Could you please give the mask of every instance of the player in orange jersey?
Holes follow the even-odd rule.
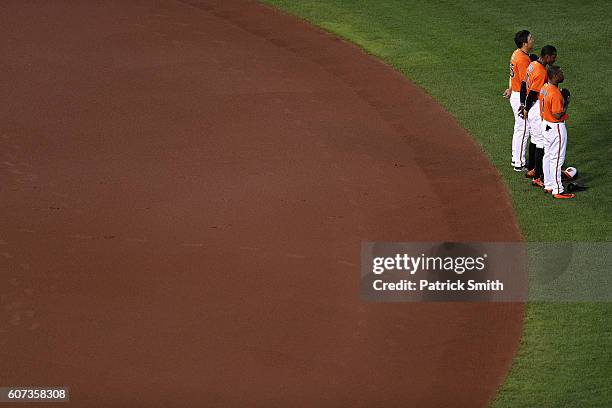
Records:
[[[526,165],[525,155],[529,133],[527,132],[526,119],[519,116],[519,108],[521,104],[521,88],[526,86],[526,75],[527,69],[531,61],[528,53],[533,49],[535,40],[528,30],[521,30],[515,34],[514,42],[518,48],[513,52],[510,61],[510,75],[508,88],[504,91],[503,96],[509,100],[515,117],[514,124],[514,130],[512,140],[512,164],[515,171],[521,171]]]
[[[533,178],[534,185],[543,186],[543,170],[542,163],[544,152],[544,146],[546,142],[542,134],[540,110],[538,104],[538,98],[540,90],[548,80],[547,75],[546,66],[552,64],[556,61],[557,51],[555,47],[551,45],[546,45],[541,49],[540,57],[537,61],[531,62],[527,70],[526,79],[526,97],[521,93],[521,100],[522,104],[519,108],[519,115],[527,118],[527,124],[531,139],[529,147],[530,151],[528,165],[528,176]]]
[[[563,82],[564,78],[563,71],[557,66],[552,65],[547,68],[548,82],[541,89],[539,95],[539,104],[542,120],[542,133],[546,142],[543,164],[544,168],[544,190],[553,194],[554,198],[563,199],[574,198],[576,194],[564,193],[564,188],[562,182],[562,166],[565,160],[567,141],[567,133],[565,122],[568,119],[567,110],[569,102],[569,92],[564,99],[562,91],[558,88],[558,84]]]

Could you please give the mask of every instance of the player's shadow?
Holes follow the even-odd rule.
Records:
[[[610,160],[612,152],[612,107],[608,104],[598,104],[595,111],[588,111],[580,105],[580,95],[572,95],[572,102],[569,109],[570,118],[567,122],[568,136],[568,144],[564,168],[568,166],[576,167],[578,171],[576,182],[588,186],[589,190],[596,189],[606,186],[612,186],[612,174]],[[576,113],[571,109],[575,106],[580,106],[580,110]]]

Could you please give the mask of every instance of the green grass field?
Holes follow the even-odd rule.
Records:
[[[269,4],[301,17],[357,44],[394,67],[437,99],[481,144],[504,178],[512,194],[514,207],[527,241],[612,241],[612,87],[608,86],[612,69],[612,54],[608,51],[612,45],[612,2],[604,1],[531,2],[527,5],[528,15],[519,19],[516,5],[500,0],[463,2],[441,1],[429,3],[407,0],[264,0]],[[498,407],[612,407],[612,303],[529,303],[527,310],[522,345],[509,377],[492,406]],[[582,179],[591,188],[574,200],[553,200],[529,185],[524,177],[510,168],[510,145],[513,119],[509,103],[500,96],[507,85],[509,56],[515,48],[513,38],[514,32],[524,28],[531,30],[536,39],[536,51],[549,42],[559,50],[557,62],[564,70],[566,79],[563,85],[572,91],[572,103],[569,111],[567,164],[578,168]]]

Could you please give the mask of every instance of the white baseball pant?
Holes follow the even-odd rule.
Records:
[[[512,163],[513,167],[522,167],[526,165],[526,152],[528,148],[528,142],[529,134],[527,131],[527,122],[525,118],[521,118],[518,114],[518,110],[520,106],[520,92],[511,92],[510,102],[514,115],[514,129],[512,141]]]
[[[546,145],[544,149],[543,165],[544,179],[544,188],[552,190],[552,194],[559,194],[563,193],[564,189],[562,182],[562,167],[565,160],[567,144],[567,133],[565,123],[561,122],[555,123],[542,120],[542,133],[546,141]]]
[[[545,148],[546,141],[542,134],[542,122],[540,110],[540,104],[536,101],[533,106],[529,109],[528,113],[528,117],[527,124],[531,139],[531,142],[536,145],[537,148]]]

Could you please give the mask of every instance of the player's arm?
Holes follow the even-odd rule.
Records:
[[[528,73],[527,73],[530,63],[531,62],[525,62],[527,63],[517,65],[519,77],[521,79],[520,98],[519,116],[525,117],[528,109],[526,106],[528,95],[529,97],[527,82]],[[538,94],[536,94],[535,96],[537,101]]]
[[[526,83],[524,80],[522,83],[521,81],[520,98],[520,105],[518,109],[518,114],[521,118],[525,118],[527,113],[525,106],[527,95],[527,88]]]
[[[503,96],[504,97],[507,99],[510,98],[512,90],[511,89],[511,82],[512,78],[510,77],[509,76],[508,88],[504,91]]]
[[[519,77],[521,80],[520,99],[521,105],[525,105],[526,100],[527,96],[527,82],[526,84],[527,71],[529,64],[529,62],[525,62],[527,63],[522,63],[518,65],[518,73]]]
[[[538,100],[539,96],[539,92],[531,90],[530,90],[527,95],[525,102],[525,109],[528,111]]]
[[[538,102],[539,98],[539,91],[535,91],[534,88],[541,88],[545,82],[545,78],[541,78],[543,77],[535,70],[530,74],[532,74],[529,79],[529,86],[527,90],[527,96],[525,102],[525,110],[529,111],[534,104]]]
[[[553,98],[551,102],[552,106],[551,107],[553,117],[554,117],[558,120],[559,120],[565,115],[567,110],[567,106],[564,99],[560,96],[558,97],[553,97]]]
[[[509,99],[511,96],[512,91],[511,86],[511,84],[509,80],[509,85],[507,89],[505,89],[502,95],[504,98]]]
[[[526,117],[527,113],[534,104],[538,101],[539,97],[539,92],[531,90],[529,92],[523,91],[527,89],[526,88],[524,81],[521,86],[521,90],[522,94],[526,93],[527,95],[524,101],[522,101],[518,111],[520,117]]]
[[[552,115],[558,120],[559,120],[567,113],[565,111],[558,113]]]
[[[571,96],[571,94],[569,90],[565,88],[566,89],[561,89],[561,93],[563,100],[563,107],[566,112],[567,110],[567,108],[570,102]]]

